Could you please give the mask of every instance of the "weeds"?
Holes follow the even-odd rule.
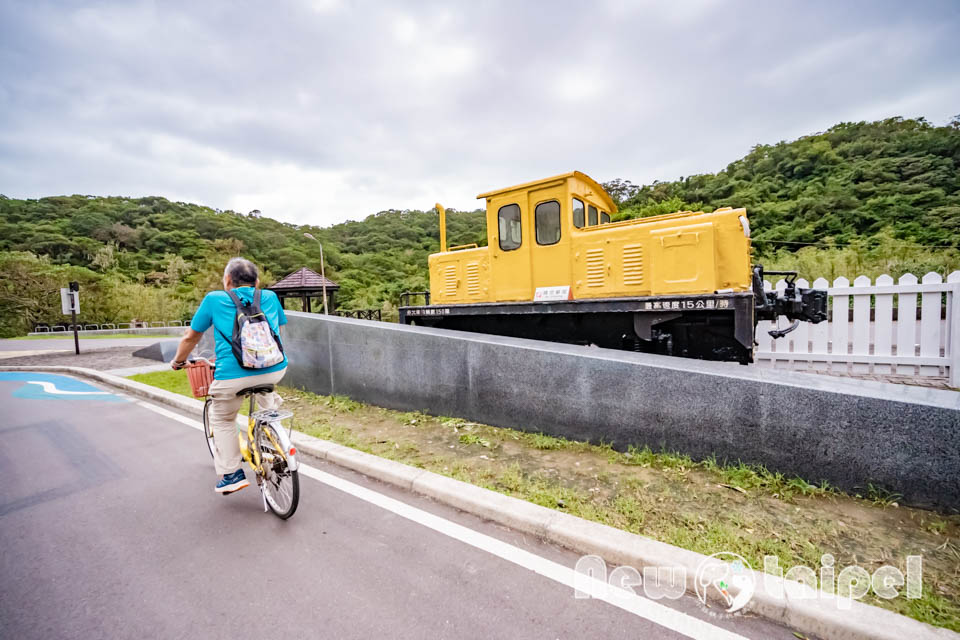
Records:
[[[323,399],[321,402],[335,411],[344,412],[353,412],[363,407],[364,405],[346,396],[338,395],[332,396],[318,396]]]
[[[627,452],[619,455],[621,464],[646,467],[654,466],[657,462],[657,456],[646,446],[639,448],[633,445],[630,445]]]
[[[412,425],[422,425],[433,419],[431,416],[418,411],[409,412],[397,413],[391,412],[401,423]],[[457,422],[462,424],[465,422],[459,419],[445,418],[440,418],[441,423],[445,420],[452,423]],[[451,426],[456,426],[455,424],[451,424]]]
[[[562,438],[558,438],[540,433],[529,434],[528,440],[533,447],[538,450],[558,450],[568,447],[574,443]]]
[[[884,508],[892,506],[899,506],[898,501],[903,498],[900,494],[894,493],[882,487],[877,486],[871,483],[867,483],[867,499],[875,505]]]
[[[731,466],[720,468],[720,474],[725,483],[746,490],[757,489],[765,484],[758,468],[739,462],[736,466]]]
[[[488,448],[492,447],[490,440],[473,433],[466,433],[460,435],[458,439],[462,444],[471,445],[477,445]]]
[[[510,492],[516,492],[520,490],[523,485],[523,473],[519,465],[515,463],[500,473],[496,480],[499,485]]]
[[[620,494],[613,500],[612,505],[618,514],[622,517],[623,521],[620,527],[628,531],[635,533],[641,533],[647,510],[646,506],[639,500],[633,496],[625,494]]]
[[[942,520],[934,520],[929,523],[926,527],[928,531],[937,535],[942,535],[945,531],[947,526],[947,522]]]

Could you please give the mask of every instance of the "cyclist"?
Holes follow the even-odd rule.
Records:
[[[171,366],[175,371],[185,366],[187,358],[210,327],[214,327],[216,362],[214,381],[210,386],[209,393],[213,400],[209,416],[215,440],[214,463],[219,479],[215,487],[216,493],[229,494],[249,486],[241,465],[242,461],[235,419],[244,399],[236,394],[242,389],[253,386],[279,383],[286,370],[287,361],[284,355],[282,362],[263,369],[246,369],[240,366],[234,354],[231,343],[238,310],[227,291],[231,290],[246,304],[250,303],[259,284],[257,267],[247,259],[237,257],[230,260],[225,269],[223,279],[224,290],[210,292],[204,298],[179,344]],[[274,292],[266,290],[261,292],[260,307],[275,335],[279,335],[279,327],[287,323],[282,305]],[[259,407],[266,409],[278,408],[281,400],[276,393],[258,395]]]

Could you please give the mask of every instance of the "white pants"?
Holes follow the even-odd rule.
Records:
[[[242,460],[238,436],[238,428],[235,421],[238,413],[246,398],[242,396],[236,396],[237,392],[245,388],[269,384],[277,384],[284,376],[286,369],[279,371],[227,380],[214,380],[209,389],[209,396],[213,398],[209,413],[209,419],[213,430],[215,446],[214,451],[214,464],[218,475],[231,474],[240,468]],[[278,408],[282,400],[275,392],[267,394],[258,394],[256,398],[258,407],[264,409]]]

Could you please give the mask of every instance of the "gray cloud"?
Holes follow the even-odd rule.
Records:
[[[293,222],[327,224],[389,208],[426,208],[439,199],[450,206],[473,209],[475,193],[577,168],[600,180],[622,177],[641,183],[720,169],[758,143],[770,143],[824,129],[838,121],[924,115],[939,124],[960,110],[960,6],[956,2],[904,3],[624,2],[570,3],[373,3],[320,0],[284,3],[187,2],[17,2],[0,5],[0,192],[17,198],[66,193],[158,195],[239,210],[260,209],[270,216]]]

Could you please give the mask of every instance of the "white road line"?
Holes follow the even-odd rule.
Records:
[[[144,401],[137,401],[137,404],[150,410],[176,421],[201,431],[203,430],[203,426],[202,422],[189,418],[183,416],[177,413],[156,405],[151,404]]]
[[[609,585],[604,581],[576,573],[574,569],[557,563],[515,546],[336,476],[302,463],[298,466],[301,474],[454,539],[491,554],[569,587],[572,601],[574,588],[587,593],[593,597],[690,638],[717,640],[748,640],[744,637],[646,598]],[[201,431],[203,423],[140,400],[139,405]]]
[[[41,386],[44,392],[59,395],[112,395],[107,391],[71,391],[58,389],[54,383],[47,381],[26,381],[26,384],[32,384]]]

